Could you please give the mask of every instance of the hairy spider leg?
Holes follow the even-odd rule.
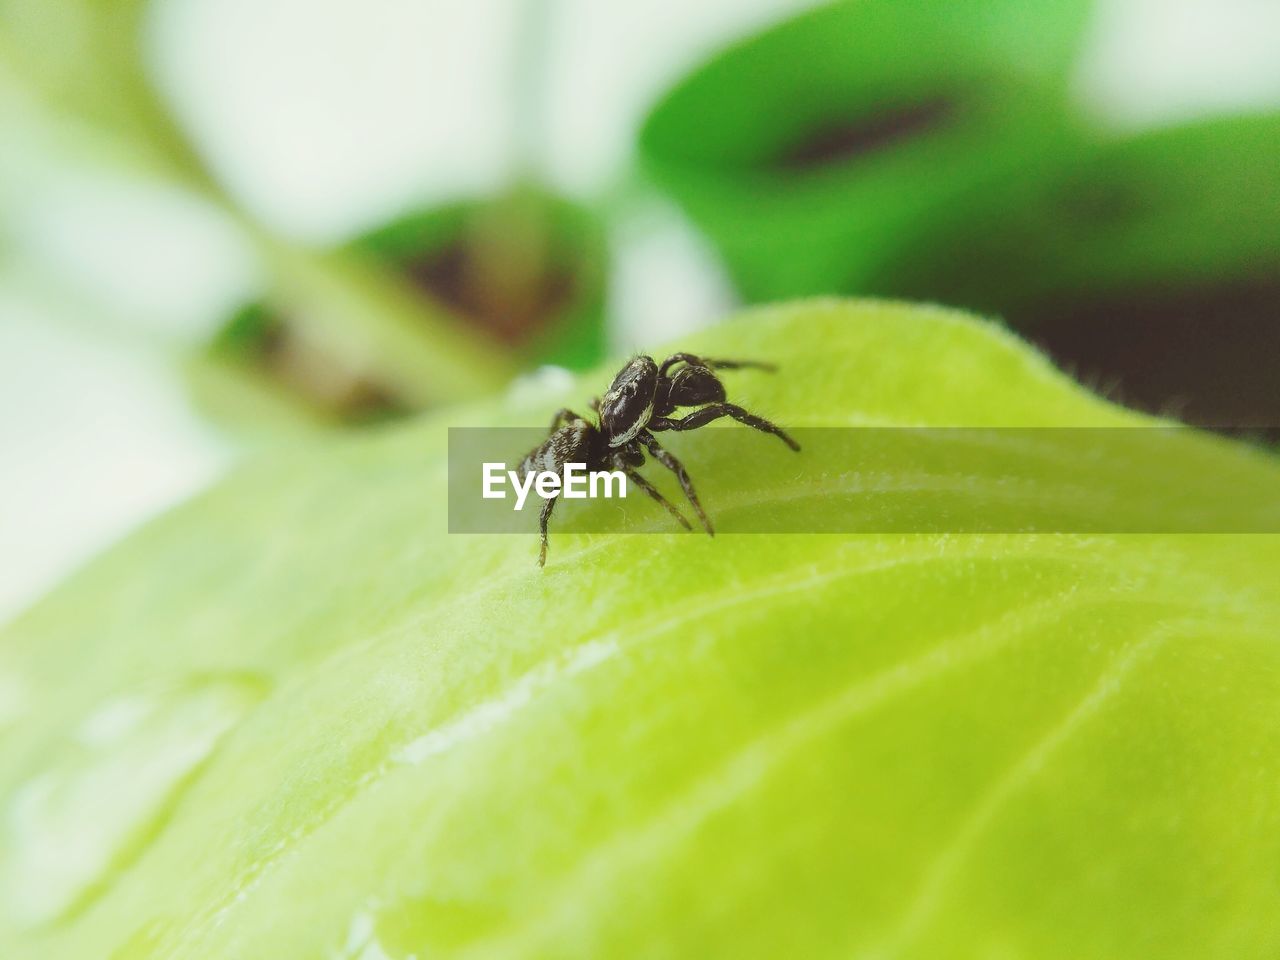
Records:
[[[677,353],[665,358],[659,369],[659,376],[665,376],[669,368],[679,363],[683,363],[695,366],[701,366],[711,369],[757,369],[769,372],[777,372],[777,366],[771,363],[756,361],[745,361],[703,358],[687,353]]]
[[[548,434],[554,434],[561,425],[570,423],[575,420],[583,419],[571,410],[567,408],[561,408],[555,413],[548,430]]]
[[[629,469],[624,472],[628,478],[653,499],[660,504],[687,530],[692,530],[689,522],[671,502],[667,500],[659,490],[647,481],[644,477],[634,470]]]
[[[662,447],[648,431],[644,430],[636,437],[656,460],[675,474],[686,496],[692,505],[707,533],[714,536],[714,530],[702,507],[689,477],[680,461]]]
[[[539,519],[541,539],[540,552],[538,563],[540,567],[544,567],[548,548],[548,525],[551,514],[558,497],[552,497],[544,500]]]
[[[793,450],[798,452],[800,448],[799,444],[778,426],[767,420],[750,413],[741,407],[730,403],[713,403],[692,412],[682,418],[674,419],[663,417],[654,417],[649,424],[649,429],[657,431],[665,430],[686,431],[701,427],[717,419],[727,416],[755,429],[777,436]]]

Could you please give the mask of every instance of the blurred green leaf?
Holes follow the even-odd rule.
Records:
[[[962,210],[1012,178],[1035,178],[1044,158],[1070,145],[1077,136],[1065,105],[1064,77],[1091,4],[1082,0],[1061,0],[1032,7],[1006,0],[898,3],[892,0],[861,0],[824,6],[742,43],[717,57],[676,86],[647,118],[639,143],[644,166],[708,234],[724,256],[739,288],[751,300],[862,290],[866,279],[931,225],[941,211]]]
[[[262,459],[113,551],[7,631],[0,649],[0,782],[6,807],[0,955],[73,959],[419,957],[1140,957],[1257,960],[1280,952],[1280,784],[1278,538],[1257,536],[579,536],[558,527],[546,570],[535,567],[536,538],[445,533],[446,425],[537,423],[563,401],[579,405],[613,373],[606,367],[535,408],[502,402]],[[736,398],[785,425],[1136,426],[1145,420],[1088,396],[999,329],[942,310],[818,301],[757,312],[677,346],[717,355],[777,359],[781,375],[733,378]],[[747,470],[708,472],[695,434],[673,439],[712,511],[732,495],[751,510],[803,495]],[[1280,477],[1275,461],[1224,441],[1189,434],[1181,442],[1206,471],[1246,467],[1263,483]],[[640,511],[636,528],[667,530],[665,514]],[[1151,478],[1122,471],[1115,482],[1138,493]],[[815,524],[838,501],[808,497]]]
[[[605,256],[603,229],[585,209],[527,187],[496,198],[455,204],[402,217],[350,243],[340,255],[379,267],[408,292],[419,291],[496,351],[509,351],[527,364],[550,363],[581,369],[601,359],[604,345]],[[295,305],[265,301],[245,306],[229,319],[210,345],[189,364],[189,380],[202,407],[220,421],[252,432],[327,424],[358,424],[416,412],[440,396],[420,388],[433,377],[396,376],[393,362],[361,366],[346,343],[319,336],[314,316],[299,316]],[[495,364],[482,348],[467,361],[482,370]]]
[[[277,427],[360,424],[418,411],[504,383],[515,371],[499,340],[420,289],[384,259],[354,247],[325,253],[305,253],[274,242],[265,246],[275,279],[269,299],[247,305],[232,316],[206,347],[188,360],[188,381],[200,406],[221,423],[271,435]]]
[[[603,228],[585,208],[533,188],[521,188],[499,197],[451,204],[445,207],[403,217],[356,241],[355,247],[388,263],[426,292],[530,360],[582,369],[601,360],[604,348],[604,314],[606,255]]]
[[[1126,400],[1152,409],[1176,409],[1183,416],[1204,424],[1268,427],[1280,424],[1280,313],[1280,176],[1274,159],[1280,151],[1280,114],[1218,119],[1082,147],[1055,162],[1052,176],[1014,182],[988,196],[986,206],[937,223],[931,236],[907,249],[867,284],[877,294],[937,300],[1000,316],[1089,378],[1117,386]]]

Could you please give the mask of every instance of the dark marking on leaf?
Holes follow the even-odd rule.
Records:
[[[837,165],[877,152],[921,136],[950,122],[959,111],[959,101],[953,95],[940,94],[909,103],[893,105],[887,104],[861,116],[846,119],[836,118],[811,130],[806,136],[786,148],[774,159],[772,166],[781,172],[800,173]]]

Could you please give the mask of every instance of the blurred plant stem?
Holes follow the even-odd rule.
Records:
[[[319,253],[300,249],[259,232],[256,239],[274,286],[268,298],[293,317],[305,317],[307,334],[368,375],[374,376],[414,406],[425,406],[490,392],[509,380],[514,367],[499,344],[465,325],[458,317],[409,287],[405,282],[376,263],[347,252]]]
[[[142,0],[11,0],[0,13],[0,83],[12,86],[56,128],[70,126],[87,130],[92,137],[74,139],[81,152],[181,184],[231,212],[259,253],[269,282],[266,297],[314,340],[342,350],[351,363],[388,385],[415,407],[461,400],[491,392],[507,381],[516,368],[512,356],[500,343],[467,326],[462,318],[376,264],[349,253],[307,250],[272,233],[243,212],[217,181],[154,92],[145,74],[139,37],[146,5]]]

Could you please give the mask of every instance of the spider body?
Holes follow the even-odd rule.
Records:
[[[658,364],[649,356],[636,356],[619,372],[603,396],[591,402],[598,415],[598,425],[564,408],[557,412],[551,424],[547,441],[524,457],[520,469],[522,477],[532,471],[562,472],[566,463],[584,463],[589,470],[615,470],[624,473],[628,479],[671,513],[687,530],[692,528],[682,513],[636,471],[644,464],[646,453],[673,472],[708,535],[715,533],[681,462],[661,446],[653,433],[666,430],[681,431],[693,430],[725,416],[751,427],[776,436],[797,452],[800,446],[778,426],[727,401],[726,390],[714,370],[752,368],[772,371],[776,368],[765,363],[705,359],[686,353],[677,353]],[[540,516],[541,545],[538,565],[544,566],[548,543],[548,525],[557,497],[545,499]],[[681,407],[697,407],[683,417],[672,418]]]

